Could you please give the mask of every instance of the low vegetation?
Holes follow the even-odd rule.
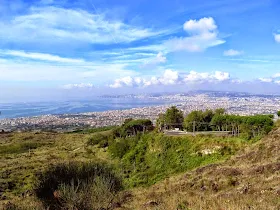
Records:
[[[168,177],[152,186],[145,188],[136,188],[132,190],[132,200],[123,204],[121,210],[131,209],[158,210],[174,209],[185,210],[213,209],[217,210],[224,209],[230,210],[243,209],[261,209],[276,210],[280,209],[280,142],[280,130],[276,129],[255,144],[244,147],[228,160],[220,163],[208,164],[190,171],[187,171],[178,175]]]
[[[107,209],[111,206],[116,196],[116,193],[122,189],[122,185],[121,181],[112,170],[112,169],[103,164],[90,162],[70,162],[68,163],[61,163],[50,167],[46,170],[38,174],[36,178],[35,194],[42,202],[45,208],[52,209],[93,209],[91,210]]]
[[[218,204],[212,202],[209,198],[220,199],[225,202],[225,195],[238,187],[246,191],[245,180],[249,180],[250,174],[245,168],[251,164],[250,147],[257,149],[258,154],[263,165],[264,169],[257,169],[258,161],[254,162],[256,170],[262,170],[275,185],[278,169],[273,161],[279,161],[279,155],[277,151],[270,167],[263,159],[272,157],[274,149],[269,146],[279,147],[278,135],[277,131],[272,132],[274,142],[270,146],[266,145],[265,137],[260,144],[259,139],[267,134],[274,127],[271,116],[265,115],[246,117],[226,115],[222,109],[193,112],[184,119],[181,111],[172,106],[165,114],[160,115],[155,129],[149,119],[136,120],[128,119],[121,126],[95,129],[70,133],[16,133],[0,135],[0,205],[7,209],[155,209],[204,209],[208,204],[213,209],[226,208],[230,206],[222,205],[218,208]],[[201,127],[197,127],[197,130],[226,130],[230,131],[228,136],[198,135],[168,136],[161,132],[165,128],[173,128],[188,129],[186,121],[194,119],[196,123],[201,122]],[[248,160],[244,165],[239,157],[231,158],[237,154],[248,154],[243,160]],[[266,201],[278,205],[276,200],[271,201],[267,197]],[[201,196],[205,197],[204,201],[196,202]],[[228,200],[238,199],[235,194]],[[254,176],[253,180],[257,180],[258,176]],[[254,153],[253,157],[259,158]],[[238,123],[234,124],[235,119]],[[250,198],[254,197],[253,193]]]

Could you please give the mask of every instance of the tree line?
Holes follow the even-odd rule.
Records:
[[[258,115],[250,116],[230,115],[225,113],[225,109],[220,108],[215,110],[204,110],[206,111],[199,110],[191,111],[188,115],[184,117],[183,112],[175,106],[171,106],[164,114],[160,114],[157,120],[157,127],[159,131],[163,131],[165,129],[172,129],[176,128],[183,129],[189,132],[206,131],[226,131],[230,132],[233,136],[238,136],[242,133],[247,135],[249,138],[259,136],[268,133],[272,128],[274,124],[273,121],[273,115]]]

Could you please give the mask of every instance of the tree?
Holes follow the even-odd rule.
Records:
[[[200,123],[202,123],[204,118],[204,114],[203,111],[199,110],[200,111],[192,111],[192,112],[188,114],[184,120],[184,128],[188,131],[193,131],[194,126],[196,131],[201,131],[203,126],[204,125]]]
[[[165,114],[161,113],[161,115],[160,113],[156,122],[156,127],[159,132],[160,132],[164,129],[165,125]]]
[[[137,120],[131,120],[125,123],[121,128],[121,132],[124,137],[131,135],[135,136],[136,135],[140,132],[146,133],[144,132],[149,131],[153,129],[153,127],[152,122],[148,119],[139,119]]]
[[[225,109],[223,108],[219,108],[215,110],[215,114],[220,115],[226,114],[225,113]]]
[[[183,126],[184,117],[183,116],[183,112],[175,107],[177,106],[173,106],[168,109],[167,110],[165,114],[164,121],[165,121],[165,125],[170,129],[171,128],[182,128]]]
[[[222,131],[223,130],[226,123],[226,116],[221,115],[217,114],[215,114],[212,119],[210,124],[215,127],[216,127],[218,131]]]
[[[278,117],[280,117],[280,111],[277,112]]]

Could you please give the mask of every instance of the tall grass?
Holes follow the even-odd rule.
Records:
[[[63,163],[50,167],[45,171],[37,175],[37,182],[35,192],[37,196],[43,203],[46,208],[53,209],[90,209],[95,210],[104,209],[108,209],[112,204],[117,192],[122,189],[122,183],[119,177],[115,174],[111,168],[103,164],[90,162],[86,163],[76,162],[71,162],[67,163]]]

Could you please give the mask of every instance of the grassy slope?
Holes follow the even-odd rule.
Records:
[[[245,148],[236,155],[224,163],[208,165],[183,174],[166,179],[148,188],[140,188],[132,190],[132,198],[120,209],[124,210],[129,209],[158,209],[156,210],[175,209],[181,210],[186,209],[225,209],[229,210],[244,209],[280,209],[280,129],[274,131],[252,146]]]
[[[157,181],[173,173],[179,173],[192,168],[185,164],[186,168],[178,169],[182,162],[175,162],[184,152],[195,151],[214,147],[218,145],[229,145],[233,148],[239,149],[247,145],[249,149],[239,152],[238,156],[229,160],[225,163],[217,164],[211,164],[179,176],[174,176],[148,188],[142,188],[132,189],[132,198],[124,204],[122,209],[210,209],[245,209],[249,206],[257,205],[258,209],[265,206],[271,209],[279,204],[279,199],[277,200],[277,190],[276,186],[279,185],[279,165],[275,164],[280,162],[279,155],[279,141],[280,131],[276,131],[250,148],[246,141],[235,139],[221,139],[206,137],[197,139],[188,137],[188,143],[179,138],[174,138],[173,146],[168,149],[166,154],[171,161],[164,170],[159,169],[159,178],[156,173],[151,179]],[[0,210],[1,208],[1,203],[6,203],[10,200],[22,202],[25,204],[32,199],[32,186],[34,173],[43,169],[49,164],[54,164],[61,161],[70,160],[78,160],[85,161],[99,159],[112,163],[119,162],[110,158],[106,149],[99,149],[95,147],[87,147],[85,146],[90,134],[63,134],[41,133],[13,133],[15,134],[0,135]],[[150,171],[156,165],[163,164],[156,158],[157,152],[161,153],[162,143],[169,141],[158,137],[158,139],[149,143],[149,147],[146,158],[151,165]],[[138,177],[142,173],[132,173],[129,182],[135,182],[134,177]],[[205,165],[218,160],[211,161],[211,160],[201,164]],[[264,199],[259,204],[256,198]],[[229,156],[224,156],[219,160],[223,160]],[[148,201],[155,201],[154,206]],[[234,199],[237,199],[238,203],[233,203]],[[174,172],[172,162],[175,163]],[[266,165],[263,170],[262,165]],[[173,148],[176,153],[172,152]],[[268,206],[264,204],[267,202]]]
[[[74,134],[63,134],[41,133],[16,133],[14,134],[0,135],[0,189],[5,192],[0,192],[0,200],[9,200],[17,196],[23,195],[32,188],[33,178],[35,172],[43,170],[48,164],[53,164],[65,160],[87,160],[90,158],[94,158],[94,154],[89,153],[85,150],[84,145],[88,135]],[[34,147],[25,146],[30,144]]]

